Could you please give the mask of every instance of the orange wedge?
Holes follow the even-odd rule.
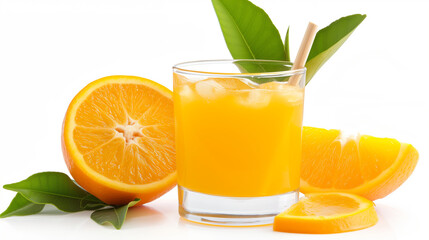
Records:
[[[318,128],[308,127],[304,127],[303,132],[303,160],[301,170],[301,178],[300,189],[302,193],[325,192],[346,192],[358,194],[368,199],[373,200],[385,197],[399,187],[412,173],[417,163],[419,155],[417,151],[412,145],[400,142],[395,139],[387,138],[379,138],[366,135],[350,136],[345,136],[340,130],[329,130]]]
[[[78,184],[104,202],[117,205],[127,203],[136,198],[141,198],[140,204],[150,202],[168,191],[176,185],[175,147],[174,142],[174,124],[172,92],[166,88],[150,80],[138,77],[128,76],[110,76],[94,81],[88,85],[77,94],[70,104],[64,120],[62,135],[62,147],[65,161],[71,174]]]
[[[275,217],[273,228],[276,231],[299,233],[305,233],[322,234],[346,232],[366,228],[375,225],[378,219],[373,203],[365,198],[353,194],[345,193],[336,193],[321,193],[307,194],[305,198],[301,198],[298,203],[292,205],[289,209]]]

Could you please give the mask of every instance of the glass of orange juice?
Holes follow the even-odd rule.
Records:
[[[211,60],[181,63],[173,66],[174,86],[174,106],[176,126],[176,145],[179,200],[179,214],[190,221],[219,225],[238,226],[271,224],[274,216],[283,211],[298,200],[298,195],[302,142],[302,128],[305,75],[305,69],[290,70],[292,66],[290,62],[263,60]],[[287,82],[293,78],[299,78],[298,84],[293,85]]]

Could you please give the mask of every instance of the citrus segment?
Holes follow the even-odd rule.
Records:
[[[158,197],[174,187],[176,179],[176,167],[175,160],[173,104],[171,91],[162,86],[147,79],[129,76],[111,76],[94,81],[78,93],[71,103],[66,114],[63,129],[63,151],[66,163],[74,179],[85,189],[108,204],[124,204],[135,198],[143,199],[140,203],[146,203]]]
[[[334,193],[318,193],[308,194],[305,198],[301,198],[298,203],[292,205],[289,209],[275,217],[273,229],[276,231],[299,233],[337,233],[363,229],[375,225],[378,220],[374,206],[372,202],[362,197],[353,194],[333,192]]]
[[[75,120],[78,125],[90,127],[112,127],[118,124],[125,124],[126,120],[126,113],[124,107],[120,104],[121,100],[120,91],[121,86],[118,84],[110,84],[101,86],[93,91],[81,104],[77,110],[76,118]]]
[[[77,147],[80,153],[85,154],[99,147],[103,144],[113,139],[116,135],[116,131],[113,129],[93,128],[78,126],[76,126],[73,131],[74,140]]]
[[[304,127],[303,132],[303,158],[301,172],[301,185],[300,189],[303,193],[336,191],[354,193],[365,197],[371,200],[375,200],[384,197],[389,194],[397,188],[410,176],[418,161],[418,153],[412,145],[400,142],[394,139],[388,138],[378,138],[365,135],[359,136],[345,136],[338,130],[330,130],[308,127]]]
[[[375,178],[381,174],[385,170],[392,166],[396,159],[399,153],[401,147],[401,143],[394,139],[385,139],[368,136],[362,136],[359,143],[360,147],[360,155],[366,160],[361,162],[362,175],[364,179],[371,180]]]

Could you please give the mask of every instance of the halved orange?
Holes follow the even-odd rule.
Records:
[[[379,138],[366,135],[350,136],[346,136],[339,130],[329,130],[318,128],[308,127],[304,127],[303,132],[303,158],[301,170],[301,182],[300,189],[302,193],[325,192],[346,192],[358,194],[368,199],[373,200],[385,197],[396,189],[411,175],[418,161],[418,152],[412,145],[400,142],[395,139],[389,138]]]
[[[366,228],[375,225],[378,219],[373,203],[363,197],[347,193],[331,192],[333,193],[316,193],[308,194],[284,212],[275,217],[274,222],[273,229],[277,231],[297,233],[317,233],[321,234],[346,232]]]
[[[176,185],[176,172],[174,134],[174,121],[172,92],[161,85],[147,79],[131,76],[109,76],[90,83],[77,94],[70,104],[64,120],[62,135],[62,146],[64,158],[71,174],[78,184],[104,202],[117,205],[127,203],[136,198],[141,198],[140,204],[150,202],[168,191]]]

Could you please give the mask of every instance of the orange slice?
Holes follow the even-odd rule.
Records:
[[[357,194],[371,200],[374,200],[385,197],[399,187],[412,173],[417,163],[419,155],[417,151],[412,145],[400,142],[395,139],[387,138],[379,138],[366,135],[356,136],[345,136],[338,130],[329,130],[318,128],[308,127],[304,127],[303,132],[303,160],[301,170],[301,182],[300,189],[302,193],[323,192],[348,192]]]
[[[297,233],[317,233],[321,234],[346,232],[366,228],[375,225],[378,219],[373,203],[365,198],[353,194],[345,193],[316,193],[312,194],[307,194],[305,198],[301,198],[298,203],[292,205],[289,209],[275,217],[274,222],[273,229],[277,231]]]
[[[136,198],[141,198],[140,204],[154,200],[175,186],[176,180],[175,148],[174,141],[174,124],[172,92],[166,88],[150,80],[138,77],[128,76],[110,76],[94,81],[88,85],[77,94],[70,104],[64,120],[62,136],[62,147],[65,160],[71,174],[78,184],[103,201],[110,204],[124,204]]]

